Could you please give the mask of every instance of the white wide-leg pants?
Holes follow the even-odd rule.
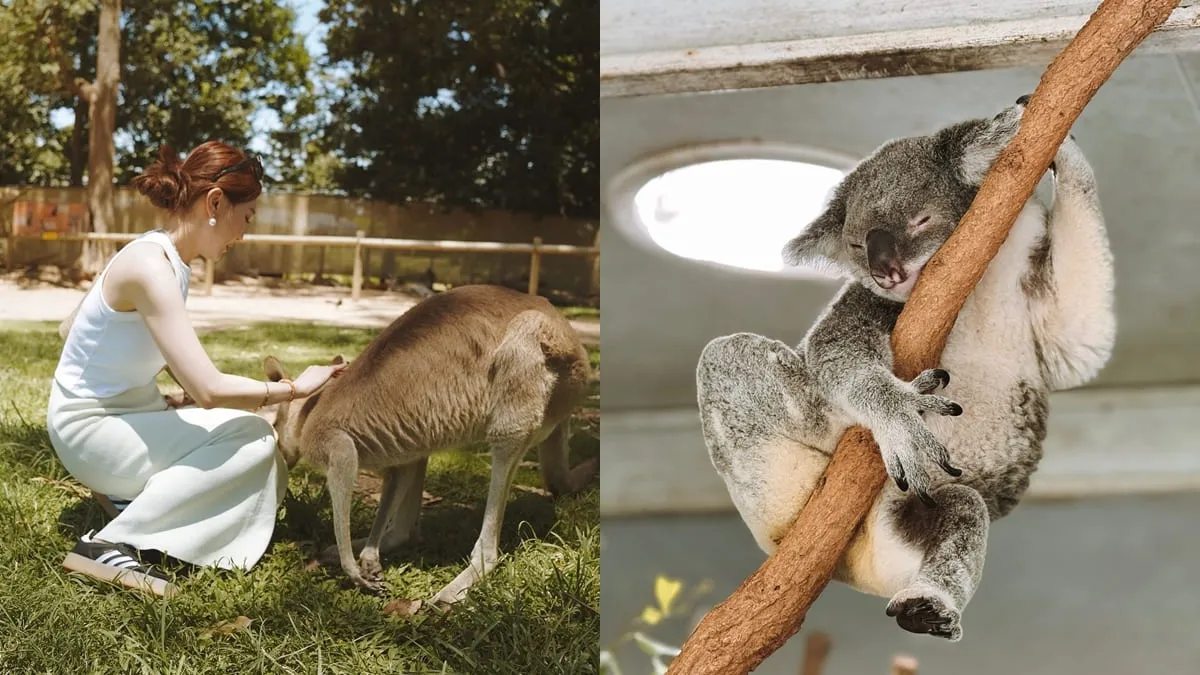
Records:
[[[91,489],[114,498],[133,500],[122,513],[94,536],[99,539],[131,545],[139,549],[155,549],[192,564],[228,568],[250,568],[262,557],[272,536],[277,510],[287,488],[287,467],[276,451],[275,432],[266,420],[250,412],[230,409],[168,408],[155,383],[108,399],[77,397],[53,383],[46,421],[54,450],[72,476]]]

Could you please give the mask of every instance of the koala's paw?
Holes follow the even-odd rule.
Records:
[[[1094,172],[1073,137],[1067,137],[1060,146],[1050,166],[1058,190],[1073,190],[1077,192],[1087,192],[1095,190],[1095,181]]]
[[[934,485],[924,467],[923,458],[927,458],[939,466],[952,477],[962,476],[962,471],[950,464],[948,452],[918,416],[914,418],[915,422],[909,425],[909,430],[905,433],[879,438],[880,449],[889,475],[901,491],[907,492],[910,486],[924,504],[931,507],[936,506],[936,501],[928,494]]]
[[[935,589],[927,587],[913,587],[901,591],[892,598],[887,607],[886,614],[895,618],[899,626],[909,632],[944,638],[953,641],[958,641],[962,638],[961,617],[960,612],[954,608],[946,597]]]

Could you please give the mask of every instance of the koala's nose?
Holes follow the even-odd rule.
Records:
[[[868,264],[873,279],[881,288],[889,289],[907,280],[907,274],[900,260],[897,240],[890,232],[880,229],[872,229],[867,233],[865,241]]]
[[[1016,101],[1017,105],[1026,106],[1031,98],[1031,94],[1026,94],[1019,97]]]

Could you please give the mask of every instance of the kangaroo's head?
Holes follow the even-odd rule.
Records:
[[[277,436],[277,448],[289,468],[293,468],[300,459],[300,443],[301,433],[306,415],[305,403],[311,398],[315,400],[322,394],[318,392],[311,397],[297,397],[294,401],[281,403],[265,408],[260,415],[272,422]],[[280,361],[271,354],[264,358],[264,370],[268,380],[276,382],[290,378]],[[331,366],[346,362],[342,355],[336,355],[330,361]]]

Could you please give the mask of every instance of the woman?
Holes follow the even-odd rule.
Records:
[[[262,163],[223,143],[210,140],[189,152],[183,162],[167,148],[132,184],[162,211],[162,228],[143,234],[114,255],[71,317],[65,321],[65,343],[54,376],[46,419],[52,446],[67,470],[81,483],[125,507],[100,532],[83,535],[63,562],[69,570],[163,594],[174,592],[162,570],[141,560],[140,550],[153,550],[193,565],[248,569],[260,559],[271,538],[277,509],[286,489],[286,467],[276,453],[273,427],[250,410],[312,394],[346,365],[310,367],[293,381],[269,382],[221,373],[206,354],[185,311],[191,259],[216,259],[242,236],[255,211],[262,180]],[[158,389],[154,379],[164,366],[198,407],[175,407]]]

